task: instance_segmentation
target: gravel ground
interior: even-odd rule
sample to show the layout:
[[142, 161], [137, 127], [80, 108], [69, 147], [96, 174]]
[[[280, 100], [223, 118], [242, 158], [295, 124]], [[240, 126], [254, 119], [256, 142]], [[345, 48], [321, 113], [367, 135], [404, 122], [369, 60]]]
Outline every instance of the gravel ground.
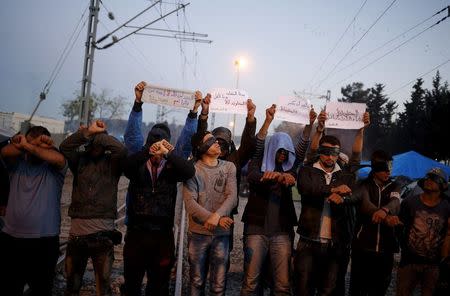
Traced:
[[[239, 207], [239, 213], [236, 217], [235, 221], [234, 242], [234, 248], [231, 254], [231, 264], [227, 279], [227, 288], [226, 295], [239, 295], [243, 276], [243, 259], [242, 242], [243, 224], [240, 220], [245, 207], [247, 200], [246, 198], [240, 198]], [[72, 177], [70, 171], [66, 177], [61, 204], [62, 210], [61, 242], [67, 240], [68, 233], [70, 225], [70, 219], [67, 215], [68, 206], [70, 203]], [[120, 295], [120, 286], [123, 282], [123, 258], [122, 256], [123, 244], [115, 246], [115, 260], [112, 275], [112, 285], [113, 295]], [[83, 287], [80, 293], [80, 296], [95, 295], [95, 281], [92, 264], [89, 262], [84, 276]], [[65, 287], [64, 269], [63, 265], [58, 271], [55, 281], [55, 287], [53, 295], [63, 295]], [[189, 281], [188, 272], [188, 265], [186, 255], [186, 239], [185, 241], [183, 271], [183, 295], [187, 295], [187, 290]], [[128, 180], [123, 176], [119, 184], [119, 190], [118, 207], [124, 203]], [[386, 295], [395, 295], [396, 269], [399, 258], [396, 257], [392, 283]], [[295, 202], [296, 209], [298, 215], [300, 208], [300, 202]], [[122, 225], [118, 228], [125, 234], [126, 228]], [[174, 279], [171, 287], [172, 295], [174, 290]], [[175, 278], [175, 270], [174, 268], [173, 279]], [[181, 220], [177, 216], [176, 221]], [[267, 289], [265, 295], [269, 295]], [[348, 285], [348, 276], [347, 278], [347, 287]]]

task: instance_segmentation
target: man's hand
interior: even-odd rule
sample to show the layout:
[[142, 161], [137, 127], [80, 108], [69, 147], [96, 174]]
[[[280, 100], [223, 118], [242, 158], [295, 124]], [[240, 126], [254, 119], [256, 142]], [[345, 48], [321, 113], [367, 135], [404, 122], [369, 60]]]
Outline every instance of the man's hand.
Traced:
[[219, 219], [219, 221], [218, 225], [223, 228], [227, 230], [230, 229], [230, 228], [234, 222], [232, 218], [224, 216]]
[[255, 117], [254, 117], [256, 109], [256, 105], [253, 103], [252, 99], [248, 99], [247, 102], [247, 120], [250, 121], [254, 121]]
[[0, 206], [0, 216], [5, 216], [6, 212], [6, 206]]
[[317, 129], [321, 131], [325, 128], [325, 122], [327, 119], [327, 115], [325, 110], [322, 110], [319, 115], [318, 118], [318, 125]]
[[276, 104], [272, 104], [272, 106], [271, 107], [266, 109], [266, 121], [271, 122], [273, 121], [275, 113], [276, 113]]
[[174, 150], [174, 146], [167, 141], [168, 140], [163, 139], [162, 141], [161, 139], [161, 144], [169, 151], [167, 152], [172, 152], [170, 151]]
[[88, 129], [88, 134], [91, 135], [99, 133], [105, 132], [106, 128], [106, 124], [102, 121], [101, 120], [97, 120], [93, 122], [92, 123]]
[[162, 141], [159, 141], [152, 144], [149, 149], [150, 154], [160, 156], [166, 155], [169, 151], [169, 149], [162, 143], [163, 139]]
[[134, 89], [135, 93], [135, 101], [139, 103], [141, 103], [142, 96], [145, 86], [146, 86], [146, 82], [144, 81], [142, 81], [136, 85]]
[[202, 111], [201, 110], [201, 115], [208, 115], [209, 111], [209, 105], [211, 101], [211, 94], [209, 93], [207, 93], [206, 97], [201, 101]]
[[53, 147], [54, 143], [53, 139], [50, 137], [46, 135], [42, 135], [36, 139], [38, 139], [38, 140], [36, 144], [42, 148], [49, 149]]
[[331, 193], [337, 193], [341, 195], [346, 195], [351, 193], [352, 191], [347, 185], [343, 184], [336, 187], [331, 188]]
[[16, 134], [18, 135], [14, 135], [11, 140], [11, 144], [13, 144], [15, 148], [19, 150], [23, 150], [25, 145], [28, 143], [25, 136], [21, 134]]
[[404, 224], [400, 221], [400, 220], [398, 216], [388, 215], [387, 215], [383, 222], [388, 226], [391, 227], [393, 227]]
[[201, 104], [202, 98], [202, 93], [200, 91], [196, 91], [194, 95], [195, 100], [194, 105], [192, 111], [192, 112], [197, 113], [198, 109]]
[[309, 113], [309, 125], [311, 125], [312, 126], [317, 117], [317, 114], [314, 109], [312, 105]]
[[333, 203], [338, 205], [343, 203], [344, 201], [343, 197], [340, 195], [336, 193], [332, 193], [327, 199], [328, 202]]
[[210, 231], [214, 231], [214, 230], [218, 224], [221, 217], [216, 213], [214, 213], [208, 217], [207, 221], [205, 221], [204, 226], [204, 227]]
[[283, 184], [287, 186], [290, 186], [295, 185], [296, 180], [295, 180], [294, 176], [288, 173], [282, 173], [278, 179], [278, 182]]
[[376, 224], [381, 223], [387, 216], [386, 210], [380, 209], [373, 213], [372, 218], [372, 222]]
[[369, 112], [365, 112], [363, 116], [364, 127], [363, 127], [364, 129], [368, 127], [370, 124], [370, 114]]
[[262, 182], [267, 181], [278, 180], [278, 179], [281, 175], [281, 173], [279, 172], [267, 171], [263, 173], [263, 175], [260, 180]]

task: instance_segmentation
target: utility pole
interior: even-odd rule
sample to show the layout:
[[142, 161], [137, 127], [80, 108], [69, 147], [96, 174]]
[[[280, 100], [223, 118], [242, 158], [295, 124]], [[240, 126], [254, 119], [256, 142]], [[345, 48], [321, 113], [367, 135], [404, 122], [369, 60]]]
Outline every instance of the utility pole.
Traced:
[[82, 81], [80, 109], [79, 120], [81, 125], [83, 124], [88, 125], [90, 120], [89, 115], [89, 104], [91, 96], [91, 92], [92, 74], [94, 59], [95, 45], [97, 29], [99, 6], [100, 0], [90, 0], [89, 15], [87, 38], [85, 45], [85, 52], [83, 72], [82, 77]]
[[[240, 89], [239, 88], [239, 83], [240, 69], [242, 62], [240, 59], [234, 61], [234, 65], [236, 66], [237, 71], [236, 86], [236, 90]], [[233, 139], [236, 139], [235, 134], [236, 116], [236, 114], [233, 114], [233, 120], [232, 133]]]

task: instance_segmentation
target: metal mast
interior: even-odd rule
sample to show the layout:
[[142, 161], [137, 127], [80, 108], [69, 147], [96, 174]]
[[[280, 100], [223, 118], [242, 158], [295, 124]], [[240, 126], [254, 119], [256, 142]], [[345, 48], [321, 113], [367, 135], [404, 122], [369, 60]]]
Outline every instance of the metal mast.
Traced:
[[79, 118], [80, 124], [88, 124], [90, 119], [89, 116], [89, 104], [91, 93], [92, 74], [95, 48], [95, 44], [97, 29], [99, 6], [100, 0], [90, 0], [88, 29], [86, 42], [85, 45], [85, 54], [83, 71], [82, 78], [82, 83], [80, 103], [80, 113]]

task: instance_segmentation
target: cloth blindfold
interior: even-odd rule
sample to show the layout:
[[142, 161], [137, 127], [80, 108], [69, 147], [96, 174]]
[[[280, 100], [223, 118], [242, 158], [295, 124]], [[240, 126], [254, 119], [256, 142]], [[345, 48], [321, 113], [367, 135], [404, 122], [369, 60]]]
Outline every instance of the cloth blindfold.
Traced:
[[392, 171], [393, 164], [392, 166], [392, 161], [383, 161], [381, 162], [373, 162], [371, 165], [372, 170], [375, 172], [383, 172]]
[[217, 140], [214, 136], [213, 136], [209, 138], [204, 142], [200, 144], [197, 150], [200, 155], [201, 155], [207, 152], [208, 150]]
[[332, 147], [320, 146], [318, 150], [318, 154], [329, 156], [339, 156], [340, 150], [340, 148], [338, 147]]

